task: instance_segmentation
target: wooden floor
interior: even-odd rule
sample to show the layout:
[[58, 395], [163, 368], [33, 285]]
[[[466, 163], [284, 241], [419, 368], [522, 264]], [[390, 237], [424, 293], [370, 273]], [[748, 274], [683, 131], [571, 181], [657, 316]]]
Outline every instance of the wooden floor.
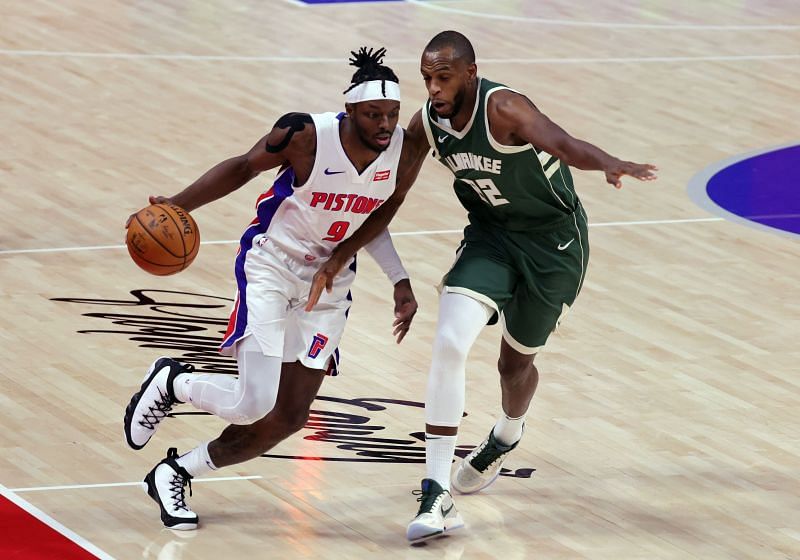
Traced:
[[[714, 162], [749, 151], [800, 140], [800, 8], [794, 0], [708, 2], [422, 1], [308, 6], [281, 0], [227, 2], [34, 0], [0, 3], [0, 101], [2, 218], [0, 226], [0, 426], [0, 485], [70, 530], [100, 556], [127, 559], [292, 558], [800, 559], [800, 305], [797, 301], [799, 241], [717, 219], [694, 205], [685, 192], [691, 177]], [[463, 31], [474, 41], [481, 74], [521, 90], [562, 127], [622, 157], [658, 164], [660, 180], [613, 191], [599, 174], [576, 172], [576, 181], [591, 221], [592, 259], [584, 289], [568, 320], [538, 362], [543, 376], [522, 444], [506, 463], [513, 472], [479, 495], [455, 498], [468, 526], [459, 534], [415, 548], [407, 545], [403, 531], [418, 506], [411, 493], [424, 473], [422, 442], [424, 388], [437, 307], [434, 285], [450, 263], [465, 220], [445, 169], [430, 161], [392, 227], [411, 276], [422, 307], [410, 336], [400, 347], [391, 343], [389, 285], [369, 259], [363, 259], [343, 351], [343, 376], [324, 382], [312, 425], [264, 458], [217, 472], [223, 480], [196, 481], [191, 502], [203, 526], [188, 536], [162, 529], [155, 506], [136, 485], [170, 445], [186, 450], [224, 427], [216, 418], [187, 415], [168, 421], [145, 450], [128, 450], [122, 435], [122, 410], [151, 360], [164, 353], [195, 359], [207, 369], [231, 369], [211, 352], [229, 310], [235, 243], [268, 176], [195, 214], [206, 243], [189, 271], [161, 279], [136, 270], [122, 245], [124, 219], [152, 194], [174, 194], [216, 162], [248, 149], [283, 112], [339, 110], [349, 77], [348, 52], [362, 45], [385, 46], [403, 87], [403, 123], [426, 97], [417, 62], [426, 40], [447, 27]], [[496, 326], [482, 333], [468, 364], [467, 412], [459, 443], [473, 446], [485, 436], [499, 410], [496, 358], [500, 334]], [[15, 529], [7, 525], [0, 539], [1, 552]]]

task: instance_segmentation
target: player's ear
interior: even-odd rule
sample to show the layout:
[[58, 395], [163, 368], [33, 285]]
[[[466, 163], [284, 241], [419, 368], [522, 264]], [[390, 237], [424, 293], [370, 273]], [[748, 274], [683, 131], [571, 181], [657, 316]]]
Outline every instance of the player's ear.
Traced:
[[467, 70], [468, 77], [469, 81], [473, 81], [476, 79], [477, 75], [477, 64], [473, 62], [468, 65]]
[[352, 117], [354, 112], [354, 105], [349, 103], [345, 103], [345, 111], [348, 117]]

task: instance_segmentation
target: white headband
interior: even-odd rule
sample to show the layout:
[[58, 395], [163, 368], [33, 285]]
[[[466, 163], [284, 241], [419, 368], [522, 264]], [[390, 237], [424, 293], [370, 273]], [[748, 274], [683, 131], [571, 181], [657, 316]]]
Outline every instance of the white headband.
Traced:
[[[393, 81], [379, 80], [374, 80], [361, 83], [345, 93], [345, 101], [348, 103], [357, 103], [365, 101], [386, 99], [391, 100], [400, 101], [400, 91], [399, 84]], [[383, 92], [385, 86], [385, 96]]]

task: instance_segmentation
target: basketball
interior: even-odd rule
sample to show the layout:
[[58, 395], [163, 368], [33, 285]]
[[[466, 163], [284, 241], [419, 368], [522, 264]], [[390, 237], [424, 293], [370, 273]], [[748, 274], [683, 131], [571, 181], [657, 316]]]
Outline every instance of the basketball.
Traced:
[[130, 256], [140, 268], [152, 274], [162, 276], [174, 274], [183, 270], [189, 266], [197, 255], [200, 244], [199, 231], [195, 222], [188, 212], [175, 205], [167, 203], [159, 203], [143, 208], [133, 216], [127, 230], [126, 243]]

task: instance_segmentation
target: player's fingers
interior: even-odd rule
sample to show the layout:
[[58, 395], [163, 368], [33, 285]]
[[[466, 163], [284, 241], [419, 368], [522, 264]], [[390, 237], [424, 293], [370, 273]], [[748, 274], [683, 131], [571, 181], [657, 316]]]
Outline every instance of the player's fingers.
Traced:
[[404, 328], [395, 330], [394, 334], [396, 337], [396, 343], [400, 343], [404, 338], [408, 332], [409, 330], [409, 325]]
[[321, 294], [324, 280], [316, 275], [314, 276], [310, 290], [307, 303], [305, 307], [305, 312], [310, 312], [318, 302]]

